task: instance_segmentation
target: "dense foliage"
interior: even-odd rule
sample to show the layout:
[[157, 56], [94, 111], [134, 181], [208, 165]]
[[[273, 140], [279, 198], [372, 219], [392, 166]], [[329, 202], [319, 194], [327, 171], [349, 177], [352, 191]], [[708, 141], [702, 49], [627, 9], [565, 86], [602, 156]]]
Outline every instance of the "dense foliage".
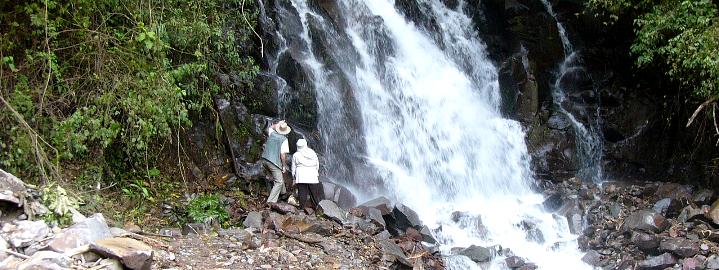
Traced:
[[681, 84], [684, 89], [688, 89], [691, 96], [706, 99], [711, 99], [719, 96], [719, 12], [716, 1], [708, 0], [588, 0], [588, 7], [599, 16], [604, 16], [608, 24], [627, 19], [632, 20], [635, 28], [636, 38], [631, 48], [631, 53], [636, 56], [636, 64], [640, 67], [645, 67], [649, 65], [656, 65], [661, 67], [671, 79]]
[[193, 1], [171, 0], [30, 0], [30, 1], [0, 1], [0, 124], [0, 166], [25, 179], [60, 180], [64, 177], [60, 164], [71, 163], [80, 170], [112, 167], [142, 175], [151, 172], [155, 158], [166, 144], [175, 138], [180, 128], [191, 124], [189, 114], [213, 107], [213, 95], [230, 95], [232, 88], [219, 83], [218, 74], [232, 74], [241, 87], [248, 87], [259, 68], [248, 54], [254, 36], [253, 29], [257, 16], [254, 1], [234, 0], [205, 0]]

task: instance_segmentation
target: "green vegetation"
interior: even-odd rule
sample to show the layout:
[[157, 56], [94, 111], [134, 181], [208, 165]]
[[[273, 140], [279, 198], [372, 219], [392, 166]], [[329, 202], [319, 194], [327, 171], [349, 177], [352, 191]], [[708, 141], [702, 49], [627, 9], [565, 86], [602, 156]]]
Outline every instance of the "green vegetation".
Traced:
[[221, 200], [220, 196], [213, 194], [208, 194], [204, 195], [201, 195], [191, 200], [187, 208], [188, 216], [195, 222], [210, 224], [217, 224], [222, 225], [230, 219], [230, 216], [226, 209], [227, 205]]
[[607, 23], [615, 23], [620, 20], [632, 19], [635, 30], [636, 38], [631, 47], [631, 52], [636, 58], [636, 64], [640, 67], [646, 67], [650, 65], [656, 65], [664, 70], [669, 78], [679, 83], [683, 88], [688, 90], [688, 96], [709, 100], [713, 100], [719, 96], [719, 12], [716, 1], [705, 0], [590, 0], [586, 3], [591, 11], [607, 20]]
[[[31, 1], [0, 1], [0, 127], [0, 167], [31, 183], [70, 185], [88, 192], [103, 186], [138, 203], [166, 197], [162, 192], [162, 181], [173, 183], [180, 176], [158, 163], [170, 153], [179, 154], [178, 140], [184, 128], [192, 125], [191, 116], [214, 111], [213, 97], [217, 95], [229, 97], [238, 92], [236, 88], [249, 88], [259, 69], [251, 55], [255, 49], [254, 32], [258, 14], [255, 1], [235, 0], [164, 1], [148, 0], [29, 0]], [[232, 74], [232, 84], [221, 83], [219, 74]], [[63, 205], [58, 205], [58, 211], [64, 211]], [[163, 175], [156, 167], [163, 167]]]

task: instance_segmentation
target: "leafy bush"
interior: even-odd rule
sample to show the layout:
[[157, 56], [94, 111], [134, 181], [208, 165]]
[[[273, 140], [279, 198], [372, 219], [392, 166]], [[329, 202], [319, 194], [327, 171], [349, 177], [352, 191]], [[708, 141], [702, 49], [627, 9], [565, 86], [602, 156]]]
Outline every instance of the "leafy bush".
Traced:
[[226, 209], [227, 204], [221, 200], [220, 196], [213, 194], [205, 194], [195, 198], [190, 201], [187, 209], [188, 215], [195, 222], [210, 224], [210, 223], [223, 225], [222, 224], [229, 220], [229, 215]]
[[[251, 87], [251, 80], [259, 70], [249, 52], [252, 47], [253, 28], [258, 14], [253, 1], [234, 0], [166, 1], [118, 0], [31, 0], [27, 1], [7, 1], [0, 3], [0, 92], [0, 123], [7, 128], [0, 131], [0, 165], [26, 179], [57, 178], [60, 174], [47, 174], [48, 163], [59, 169], [62, 162], [71, 162], [81, 166], [111, 164], [102, 168], [115, 168], [119, 171], [143, 171], [152, 164], [164, 145], [183, 128], [192, 124], [189, 114], [213, 107], [213, 95], [233, 95], [235, 87]], [[217, 80], [219, 74], [233, 74], [233, 83], [225, 86]], [[37, 161], [38, 154], [47, 160], [44, 165]]]
[[690, 91], [687, 96], [692, 96], [704, 99], [719, 98], [719, 10], [715, 1], [704, 0], [658, 1], [648, 0], [589, 0], [586, 5], [599, 16], [609, 16], [609, 22], [615, 22], [622, 17], [627, 17], [633, 20], [635, 28], [636, 38], [631, 47], [631, 53], [637, 57], [636, 63], [640, 67], [645, 67], [649, 65], [657, 65], [663, 67], [668, 77], [680, 83], [682, 87]]

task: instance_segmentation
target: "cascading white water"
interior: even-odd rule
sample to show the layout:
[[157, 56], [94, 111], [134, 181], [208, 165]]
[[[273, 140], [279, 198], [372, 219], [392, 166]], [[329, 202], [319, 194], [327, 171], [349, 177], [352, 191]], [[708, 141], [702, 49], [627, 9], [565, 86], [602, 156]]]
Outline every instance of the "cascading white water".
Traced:
[[[533, 180], [522, 128], [518, 122], [502, 118], [499, 110], [500, 102], [496, 67], [488, 60], [484, 45], [474, 31], [470, 31], [471, 19], [461, 12], [461, 8], [452, 11], [439, 1], [417, 0], [418, 4], [437, 20], [443, 44], [431, 38], [429, 33], [412, 23], [398, 12], [392, 0], [346, 0], [338, 2], [339, 11], [345, 20], [340, 33], [319, 13], [311, 9], [304, 0], [291, 0], [299, 16], [304, 31], [298, 35], [308, 48], [319, 48], [318, 40], [340, 48], [326, 52], [329, 56], [319, 57], [314, 54], [319, 50], [308, 49], [302, 52], [303, 68], [312, 76], [320, 114], [319, 125], [327, 151], [337, 153], [354, 138], [362, 138], [364, 153], [353, 153], [362, 156], [380, 175], [384, 185], [382, 194], [365, 194], [366, 196], [385, 195], [414, 209], [424, 223], [434, 230], [450, 269], [480, 269], [479, 265], [461, 256], [449, 256], [453, 247], [500, 245], [544, 269], [591, 269], [581, 262], [574, 235], [569, 233], [566, 219], [544, 212], [541, 206], [543, 197], [532, 190]], [[332, 133], [340, 113], [349, 103], [328, 78], [340, 71], [352, 89], [352, 99], [357, 104], [361, 128], [361, 136]], [[497, 258], [488, 265], [491, 269], [505, 269], [503, 260]], [[319, 59], [334, 58], [330, 64]], [[360, 186], [355, 189], [361, 194], [364, 187]], [[534, 227], [530, 234], [526, 227]], [[458, 219], [457, 211], [463, 212]]]
[[558, 74], [552, 87], [552, 94], [555, 104], [561, 113], [566, 116], [571, 123], [575, 133], [575, 140], [577, 151], [577, 163], [578, 170], [577, 175], [585, 181], [596, 183], [601, 183], [604, 177], [603, 174], [602, 161], [603, 149], [602, 136], [598, 126], [600, 118], [599, 106], [594, 113], [595, 118], [589, 117], [589, 123], [583, 123], [574, 115], [565, 108], [566, 94], [562, 82], [565, 77], [575, 72], [585, 72], [579, 53], [575, 51], [567, 35], [565, 28], [562, 23], [558, 20], [557, 16], [548, 0], [541, 0], [547, 11], [555, 21], [557, 26], [559, 35], [563, 45], [565, 57], [559, 67]]

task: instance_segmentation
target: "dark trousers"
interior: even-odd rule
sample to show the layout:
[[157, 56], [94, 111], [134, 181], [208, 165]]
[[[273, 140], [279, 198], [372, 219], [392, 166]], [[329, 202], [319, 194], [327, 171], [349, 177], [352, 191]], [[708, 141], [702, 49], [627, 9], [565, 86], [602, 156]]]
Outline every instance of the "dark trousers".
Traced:
[[323, 199], [322, 192], [320, 184], [307, 184], [299, 183], [295, 186], [297, 186], [298, 194], [298, 198], [301, 208], [310, 208], [314, 209], [319, 202]]

